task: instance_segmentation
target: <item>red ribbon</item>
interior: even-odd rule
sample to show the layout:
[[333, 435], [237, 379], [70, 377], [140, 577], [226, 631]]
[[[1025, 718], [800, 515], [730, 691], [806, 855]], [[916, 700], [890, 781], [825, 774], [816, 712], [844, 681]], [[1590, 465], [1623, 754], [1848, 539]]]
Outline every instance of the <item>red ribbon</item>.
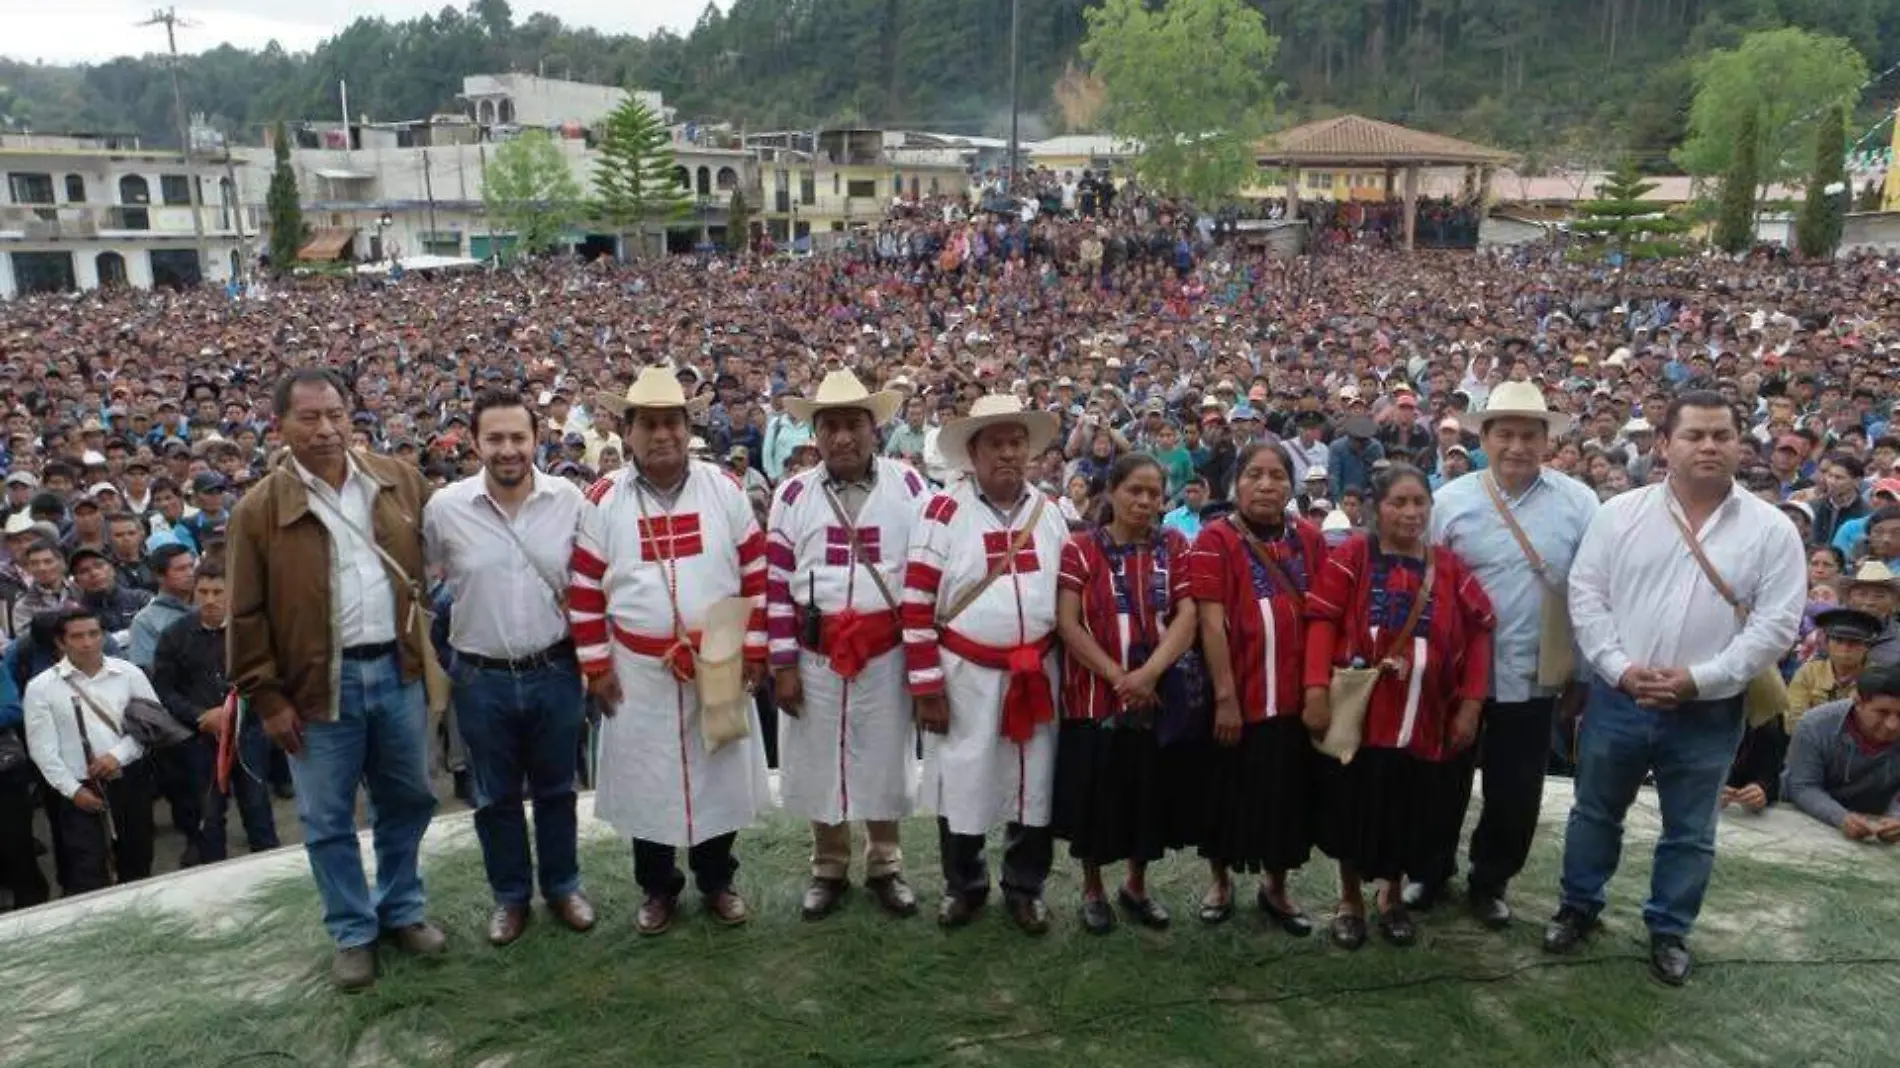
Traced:
[[693, 647], [684, 639], [675, 641], [667, 651], [663, 658], [670, 672], [677, 681], [684, 683], [694, 680], [696, 670]]
[[855, 678], [863, 669], [873, 654], [871, 629], [862, 615], [854, 610], [847, 609], [832, 615], [825, 620], [825, 646], [832, 670], [845, 680]]

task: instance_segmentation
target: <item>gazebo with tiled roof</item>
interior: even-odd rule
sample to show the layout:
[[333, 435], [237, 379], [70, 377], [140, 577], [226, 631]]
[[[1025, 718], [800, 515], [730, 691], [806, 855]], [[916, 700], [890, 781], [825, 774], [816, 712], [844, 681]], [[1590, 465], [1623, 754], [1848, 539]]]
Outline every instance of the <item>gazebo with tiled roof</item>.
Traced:
[[1297, 210], [1301, 167], [1318, 166], [1385, 170], [1387, 195], [1393, 192], [1395, 175], [1403, 174], [1404, 231], [1406, 248], [1412, 248], [1416, 223], [1418, 178], [1421, 167], [1466, 167], [1467, 185], [1487, 192], [1492, 171], [1517, 159], [1512, 153], [1443, 135], [1425, 132], [1356, 115], [1346, 115], [1309, 123], [1270, 135], [1256, 146], [1256, 164], [1261, 167], [1285, 167], [1289, 216]]

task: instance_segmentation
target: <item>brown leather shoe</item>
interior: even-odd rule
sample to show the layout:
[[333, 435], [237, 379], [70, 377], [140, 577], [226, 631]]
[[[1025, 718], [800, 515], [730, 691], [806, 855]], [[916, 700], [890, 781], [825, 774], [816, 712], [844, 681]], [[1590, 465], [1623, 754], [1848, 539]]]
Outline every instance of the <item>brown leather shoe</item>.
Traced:
[[866, 881], [866, 889], [886, 912], [897, 917], [910, 917], [918, 913], [918, 902], [915, 894], [900, 872], [871, 878]]
[[349, 992], [359, 991], [373, 986], [376, 978], [376, 954], [374, 946], [358, 946], [338, 950], [333, 959], [331, 974], [333, 985], [339, 990]]
[[405, 952], [420, 956], [439, 956], [446, 952], [446, 935], [440, 928], [425, 921], [385, 931], [385, 936], [391, 939]]
[[840, 907], [848, 885], [847, 880], [813, 876], [802, 898], [801, 911], [802, 918], [808, 921], [822, 920], [830, 915]]
[[981, 896], [947, 893], [941, 898], [937, 916], [938, 925], [947, 929], [964, 927], [973, 922], [979, 915], [984, 905], [984, 900]]
[[636, 931], [643, 936], [655, 936], [663, 933], [669, 929], [677, 912], [678, 900], [676, 896], [648, 895], [636, 914]]
[[524, 906], [497, 906], [491, 915], [487, 933], [488, 941], [496, 947], [509, 945], [521, 937], [530, 918], [529, 910]]
[[1036, 936], [1046, 934], [1049, 929], [1049, 919], [1047, 907], [1040, 897], [1034, 897], [1026, 895], [1012, 895], [1007, 901], [1008, 911], [1012, 919], [1025, 934]]
[[575, 932], [585, 932], [593, 928], [598, 920], [591, 904], [579, 891], [547, 901], [547, 905], [550, 911], [564, 926]]
[[743, 898], [734, 890], [726, 889], [705, 898], [705, 905], [710, 915], [722, 926], [737, 926], [746, 923], [749, 917], [748, 908]]

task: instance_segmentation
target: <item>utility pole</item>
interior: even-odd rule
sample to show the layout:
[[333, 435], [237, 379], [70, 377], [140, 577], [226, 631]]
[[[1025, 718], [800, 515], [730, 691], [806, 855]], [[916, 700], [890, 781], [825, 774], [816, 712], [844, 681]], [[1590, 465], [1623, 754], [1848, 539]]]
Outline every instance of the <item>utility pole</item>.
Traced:
[[1020, 91], [1019, 56], [1020, 0], [1012, 0], [1009, 49], [1010, 124], [1007, 196], [1016, 196], [1018, 161], [1020, 149], [1019, 136]]
[[428, 149], [424, 147], [422, 151], [423, 174], [425, 185], [425, 195], [427, 199], [428, 217], [428, 223], [431, 242], [435, 239], [436, 226], [435, 203], [433, 192], [431, 167]]
[[188, 29], [191, 24], [177, 18], [174, 7], [155, 12], [140, 26], [165, 25], [170, 59], [170, 79], [181, 143], [181, 150], [187, 171], [195, 250], [199, 266], [199, 279], [201, 283], [208, 271], [208, 260], [202, 212], [202, 198], [198, 173], [195, 169], [188, 114], [185, 107], [179, 74], [179, 58], [176, 45], [175, 30], [182, 22]]
[[240, 191], [232, 154], [227, 140], [224, 163], [232, 200], [223, 202], [229, 212], [237, 238], [237, 253], [238, 257], [234, 281], [244, 282], [249, 273], [250, 255], [243, 220], [244, 203]]

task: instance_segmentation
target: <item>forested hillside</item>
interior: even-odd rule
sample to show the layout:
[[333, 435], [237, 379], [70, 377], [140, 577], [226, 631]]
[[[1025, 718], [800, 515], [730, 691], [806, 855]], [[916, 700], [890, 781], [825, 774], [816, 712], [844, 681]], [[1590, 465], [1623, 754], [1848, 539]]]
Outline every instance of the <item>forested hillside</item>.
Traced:
[[[690, 33], [640, 38], [606, 35], [539, 14], [517, 22], [505, 0], [475, 0], [466, 8], [400, 22], [359, 18], [308, 55], [220, 48], [185, 60], [185, 85], [192, 106], [248, 141], [270, 120], [337, 116], [336, 84], [347, 79], [352, 111], [378, 119], [409, 119], [452, 108], [464, 74], [511, 70], [661, 89], [684, 117], [730, 119], [754, 129], [844, 120], [970, 132], [999, 133], [1007, 109], [1009, 0], [733, 0], [723, 13], [710, 5]], [[1879, 73], [1900, 59], [1900, 0], [1252, 0], [1281, 41], [1275, 74], [1286, 85], [1281, 107], [1289, 120], [1350, 109], [1556, 156], [1568, 145], [1617, 146], [1654, 165], [1680, 139], [1696, 56], [1734, 43], [1747, 30], [1790, 24], [1849, 38]], [[128, 57], [89, 67], [67, 68], [0, 62], [0, 122], [42, 129], [133, 128], [155, 143], [176, 142], [163, 61]], [[1059, 131], [1064, 123], [1051, 89], [1074, 59], [1090, 0], [1022, 0], [1023, 93], [1033, 132]], [[1874, 86], [1863, 106], [1871, 110], [1900, 95], [1900, 77]]]

